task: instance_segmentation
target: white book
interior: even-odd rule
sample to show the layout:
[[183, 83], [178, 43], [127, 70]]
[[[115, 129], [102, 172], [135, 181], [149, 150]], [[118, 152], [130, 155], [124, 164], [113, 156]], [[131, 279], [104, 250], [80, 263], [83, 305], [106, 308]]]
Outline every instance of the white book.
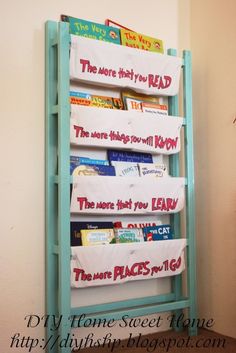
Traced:
[[150, 103], [143, 102], [142, 105], [142, 112], [156, 114], [158, 116], [168, 116], [168, 110], [167, 105], [160, 104]]
[[143, 177], [164, 177], [168, 176], [167, 169], [166, 165], [161, 163], [138, 163], [139, 171], [140, 176]]
[[138, 164], [134, 162], [113, 161], [112, 161], [111, 164], [111, 165], [115, 167], [116, 176], [124, 176], [139, 177], [139, 171]]

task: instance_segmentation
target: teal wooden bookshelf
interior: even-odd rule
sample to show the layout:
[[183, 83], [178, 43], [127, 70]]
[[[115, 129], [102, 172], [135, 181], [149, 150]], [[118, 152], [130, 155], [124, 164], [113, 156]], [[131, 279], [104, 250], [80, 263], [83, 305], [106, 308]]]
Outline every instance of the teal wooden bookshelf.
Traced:
[[[172, 288], [171, 292], [165, 295], [159, 295], [112, 302], [105, 304], [84, 306], [76, 308], [71, 306], [70, 261], [70, 189], [71, 181], [69, 164], [70, 160], [70, 115], [69, 92], [70, 82], [69, 61], [70, 38], [68, 25], [63, 22], [58, 22], [47, 21], [46, 26], [46, 152], [46, 313], [49, 317], [49, 324], [47, 328], [48, 352], [60, 352], [67, 353], [71, 351], [70, 347], [60, 347], [59, 333], [61, 339], [67, 337], [71, 330], [70, 316], [85, 314], [91, 318], [110, 318], [121, 319], [123, 315], [127, 314], [132, 317], [172, 311], [177, 317], [186, 309], [188, 313], [188, 317], [192, 322], [197, 318], [196, 303], [196, 271], [195, 248], [195, 221], [194, 198], [194, 168], [192, 108], [191, 52], [183, 51], [182, 66], [183, 86], [182, 90], [184, 118], [183, 134], [184, 138], [183, 146], [186, 184], [185, 189], [186, 206], [184, 212], [187, 243], [186, 252], [186, 267], [185, 272], [187, 280], [187, 295], [183, 289], [183, 274], [171, 277]], [[181, 223], [183, 217], [179, 213], [171, 215], [171, 221], [176, 239], [182, 237]], [[179, 153], [170, 157], [170, 175], [175, 176], [180, 176], [180, 166]], [[179, 96], [168, 97], [169, 115], [179, 116]], [[197, 327], [194, 325], [188, 328], [190, 336], [197, 334]], [[61, 321], [57, 331], [52, 330], [55, 324], [54, 318]], [[168, 50], [169, 55], [176, 56], [176, 50]], [[174, 322], [173, 329], [177, 331], [182, 329]]]

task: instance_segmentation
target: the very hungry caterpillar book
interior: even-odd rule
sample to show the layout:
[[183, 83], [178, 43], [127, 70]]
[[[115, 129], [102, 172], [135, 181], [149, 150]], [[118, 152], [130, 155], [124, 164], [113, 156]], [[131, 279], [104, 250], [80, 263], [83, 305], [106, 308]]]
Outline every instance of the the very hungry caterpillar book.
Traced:
[[118, 28], [112, 27], [97, 23], [65, 15], [61, 15], [61, 20], [69, 23], [70, 33], [71, 34], [77, 35], [89, 38], [94, 39], [110, 42], [116, 44], [120, 44], [120, 32]]

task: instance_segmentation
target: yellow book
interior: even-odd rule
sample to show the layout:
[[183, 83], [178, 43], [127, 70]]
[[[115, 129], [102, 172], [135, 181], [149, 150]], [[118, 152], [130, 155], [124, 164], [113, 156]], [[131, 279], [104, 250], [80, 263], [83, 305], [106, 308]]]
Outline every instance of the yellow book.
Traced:
[[121, 92], [122, 99], [126, 110], [134, 110], [142, 112], [142, 103], [146, 102], [147, 103], [151, 103], [160, 104], [159, 99], [159, 97], [151, 95], [146, 95], [138, 93], [131, 91], [125, 90]]
[[110, 243], [114, 241], [113, 239], [115, 238], [113, 229], [88, 229], [84, 230], [81, 230], [81, 234], [82, 244], [83, 246], [100, 245], [105, 245]]
[[143, 50], [151, 51], [163, 54], [164, 52], [163, 45], [163, 41], [159, 39], [150, 37], [142, 34], [140, 33], [133, 32], [125, 29], [120, 29], [121, 43], [122, 45]]

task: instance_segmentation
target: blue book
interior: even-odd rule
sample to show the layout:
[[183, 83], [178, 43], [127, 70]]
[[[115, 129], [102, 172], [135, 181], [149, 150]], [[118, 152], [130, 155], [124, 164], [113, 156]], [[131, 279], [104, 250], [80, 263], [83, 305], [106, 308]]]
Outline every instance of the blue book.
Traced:
[[82, 92], [74, 91], [70, 91], [70, 97], [76, 97], [86, 99], [91, 99], [91, 94], [86, 93]]
[[164, 240], [168, 240], [173, 239], [173, 233], [171, 229], [170, 225], [157, 225], [159, 226], [155, 226], [145, 227], [143, 228], [143, 232], [145, 241], [151, 241]]
[[113, 229], [113, 223], [111, 222], [78, 222], [74, 221], [70, 223], [71, 239], [71, 246], [80, 246], [82, 245], [81, 234], [81, 230], [92, 229]]
[[128, 151], [111, 150], [107, 150], [107, 154], [109, 162], [111, 163], [111, 161], [124, 161], [128, 162], [145, 163], [153, 163], [153, 159], [151, 154], [149, 153], [134, 152]]
[[104, 160], [92, 159], [86, 157], [70, 156], [70, 174], [72, 175], [75, 168], [79, 166], [80, 165], [104, 165], [109, 166], [109, 164], [108, 160]]

